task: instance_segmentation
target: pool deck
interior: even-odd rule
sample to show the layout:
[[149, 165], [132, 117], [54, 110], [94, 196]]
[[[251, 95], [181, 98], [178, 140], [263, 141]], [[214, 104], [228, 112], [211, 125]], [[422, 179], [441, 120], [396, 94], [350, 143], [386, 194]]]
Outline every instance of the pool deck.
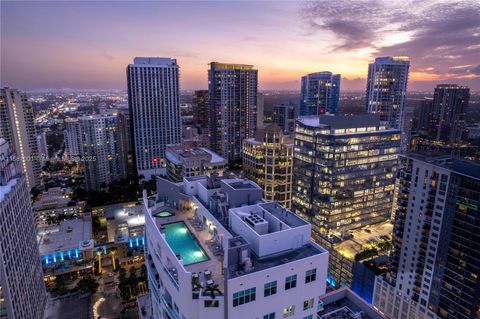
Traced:
[[[158, 218], [155, 218], [157, 228], [160, 229], [162, 225], [178, 222], [184, 222], [184, 223], [197, 240], [201, 247], [207, 255], [209, 259], [208, 260], [188, 265], [183, 267], [189, 272], [199, 274], [199, 281], [205, 283], [209, 279], [213, 280], [214, 284], [218, 284], [218, 289], [224, 293], [224, 276], [222, 273], [223, 263], [223, 257], [214, 255], [210, 248], [206, 243], [206, 241], [212, 239], [213, 235], [209, 233], [207, 229], [199, 231], [193, 227], [189, 219], [190, 218], [194, 218], [193, 210], [185, 210], [182, 212], [176, 211], [174, 216]], [[210, 270], [211, 274], [208, 279], [203, 273], [207, 270]]]

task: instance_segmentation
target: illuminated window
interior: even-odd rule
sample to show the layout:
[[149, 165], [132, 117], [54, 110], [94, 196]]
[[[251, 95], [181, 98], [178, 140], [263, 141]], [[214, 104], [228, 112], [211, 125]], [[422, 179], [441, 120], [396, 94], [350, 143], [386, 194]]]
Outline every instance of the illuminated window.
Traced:
[[295, 313], [295, 305], [291, 305], [291, 306], [284, 308], [283, 313], [283, 317], [286, 318], [294, 315]]

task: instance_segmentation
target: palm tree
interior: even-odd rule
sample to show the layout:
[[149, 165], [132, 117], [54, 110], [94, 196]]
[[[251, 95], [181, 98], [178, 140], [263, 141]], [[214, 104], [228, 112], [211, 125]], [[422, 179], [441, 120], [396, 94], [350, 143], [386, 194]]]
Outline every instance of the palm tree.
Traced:
[[192, 277], [192, 286], [193, 290], [195, 290], [201, 288], [200, 281], [198, 277]]
[[220, 295], [222, 294], [219, 288], [218, 289], [219, 285], [217, 284], [211, 284], [213, 285], [208, 285], [205, 289], [204, 295], [205, 294], [210, 294], [210, 295], [213, 301], [215, 298], [217, 292], [219, 296]]

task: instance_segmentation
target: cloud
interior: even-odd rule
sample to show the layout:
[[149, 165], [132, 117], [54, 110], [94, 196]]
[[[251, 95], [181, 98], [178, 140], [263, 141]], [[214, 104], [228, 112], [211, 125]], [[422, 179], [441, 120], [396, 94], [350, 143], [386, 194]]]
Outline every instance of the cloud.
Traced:
[[301, 9], [301, 15], [303, 20], [311, 33], [320, 32], [332, 32], [343, 41], [332, 45], [334, 50], [345, 50], [356, 49], [374, 46], [374, 42], [378, 39], [380, 32], [386, 28], [385, 20], [391, 23], [396, 23], [410, 19], [410, 15], [402, 11], [400, 7], [394, 7], [386, 8], [382, 1], [370, 0], [360, 0], [355, 2], [343, 0], [331, 1], [319, 0], [304, 3]]
[[480, 75], [480, 65], [477, 65], [477, 66], [471, 69], [470, 68], [470, 72], [476, 75]]
[[344, 0], [330, 1], [318, 0], [306, 4], [301, 10], [301, 15], [305, 24], [313, 34], [320, 32], [332, 32], [339, 40], [333, 46], [333, 50], [367, 49], [371, 51], [373, 56], [398, 55], [409, 55], [412, 62], [412, 71], [417, 71], [417, 75], [427, 73], [441, 75], [449, 74], [454, 77], [469, 76], [480, 73], [478, 66], [471, 69], [471, 65], [477, 65], [480, 54], [480, 2], [474, 1], [450, 1], [446, 2], [436, 1], [389, 1], [361, 0], [354, 3]]
[[112, 55], [106, 52], [103, 52], [101, 53], [102, 57], [103, 57], [108, 61], [110, 62], [115, 60], [115, 57]]

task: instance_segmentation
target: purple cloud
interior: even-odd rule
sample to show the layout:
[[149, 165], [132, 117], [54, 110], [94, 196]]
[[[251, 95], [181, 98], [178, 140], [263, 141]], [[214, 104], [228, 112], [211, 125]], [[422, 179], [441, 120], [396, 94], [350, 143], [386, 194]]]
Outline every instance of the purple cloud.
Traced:
[[[412, 61], [412, 70], [427, 70], [431, 73], [438, 74], [454, 74], [459, 76], [466, 75], [479, 74], [478, 67], [472, 68], [467, 67], [452, 69], [451, 67], [460, 64], [469, 65], [477, 65], [480, 54], [480, 3], [476, 1], [461, 1], [445, 3], [425, 2], [420, 5], [414, 5], [409, 2], [386, 2], [371, 0], [364, 0], [353, 3], [345, 0], [332, 1], [318, 0], [306, 4], [302, 9], [302, 17], [307, 26], [314, 32], [332, 32], [344, 42], [335, 46], [333, 50], [343, 50], [369, 48], [375, 50], [374, 56], [391, 55], [409, 55]], [[411, 35], [404, 42], [388, 46], [378, 44], [390, 28], [395, 32], [407, 32]]]

